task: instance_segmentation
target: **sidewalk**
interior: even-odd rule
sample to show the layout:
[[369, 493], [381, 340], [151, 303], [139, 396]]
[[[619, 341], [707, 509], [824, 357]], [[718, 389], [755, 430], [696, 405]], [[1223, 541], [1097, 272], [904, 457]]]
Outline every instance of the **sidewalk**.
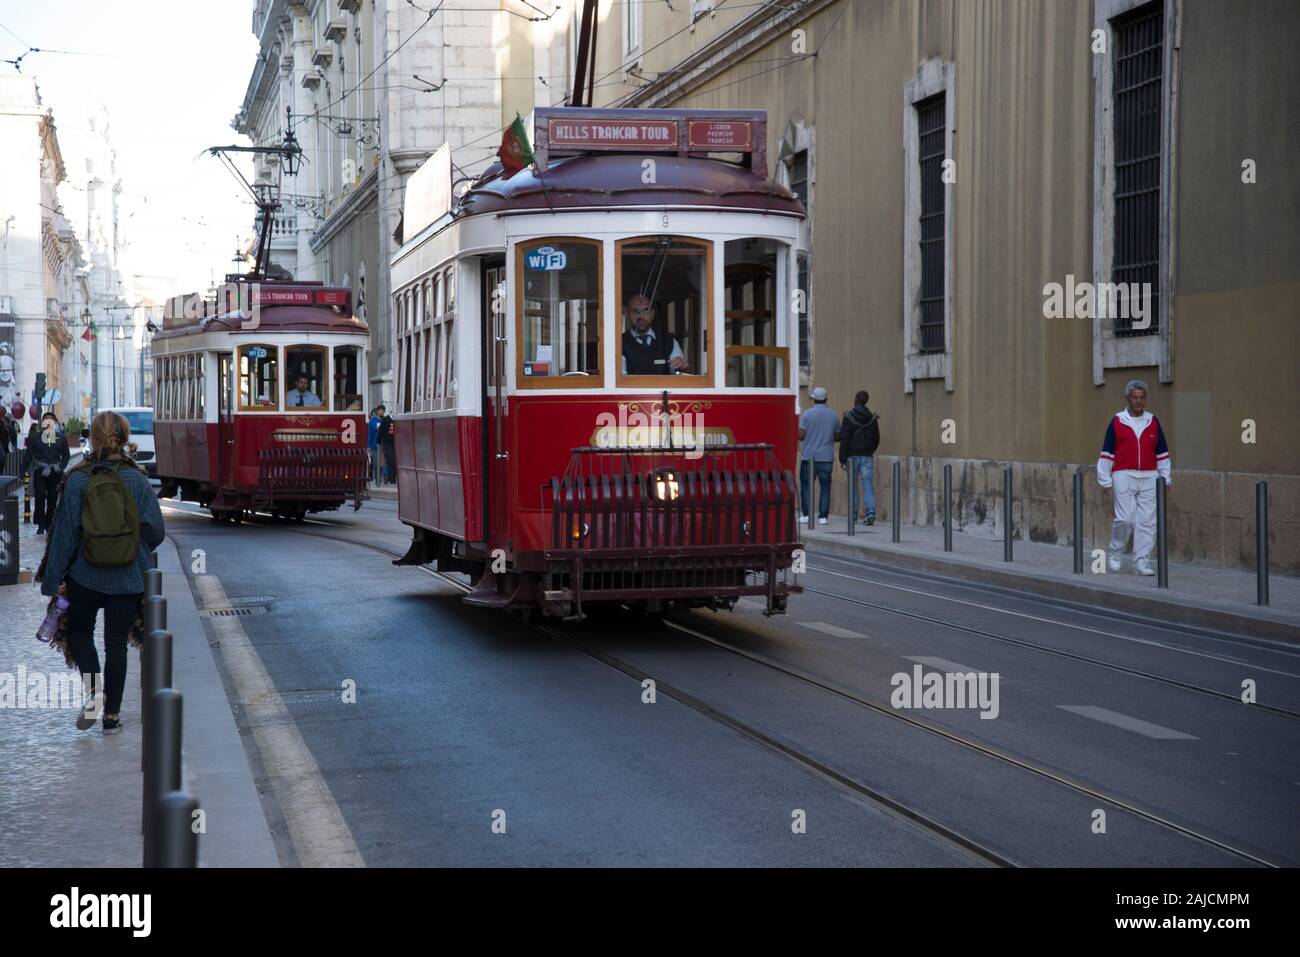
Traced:
[[[76, 709], [49, 707], [23, 694], [25, 708], [0, 700], [0, 867], [137, 867], [141, 865], [140, 677], [138, 652], [131, 651], [122, 710], [123, 732], [106, 738], [97, 727], [84, 733], [75, 729]], [[199, 835], [200, 866], [278, 866], [278, 860], [245, 753], [199, 614], [170, 538], [158, 549], [173, 645], [173, 683], [183, 695], [183, 785], [195, 795], [206, 816], [206, 833]], [[66, 668], [61, 655], [33, 638], [47, 607], [35, 584], [0, 585], [0, 690], [25, 675], [29, 687], [77, 675]], [[21, 565], [30, 570], [38, 564], [46, 541], [36, 536], [33, 525], [20, 525]], [[96, 643], [103, 661], [102, 613], [97, 624]]]
[[953, 552], [943, 552], [943, 527], [902, 525], [898, 545], [891, 542], [891, 524], [856, 525], [854, 537], [848, 537], [844, 515], [810, 531], [801, 525], [801, 537], [814, 557], [817, 552], [878, 562], [900, 568], [1002, 587], [1176, 623], [1253, 636], [1300, 643], [1300, 579], [1271, 574], [1269, 607], [1256, 606], [1256, 578], [1253, 572], [1187, 564], [1169, 564], [1168, 589], [1158, 589], [1155, 577], [1138, 577], [1132, 570], [1131, 555], [1126, 555], [1122, 573], [1093, 574], [1091, 544], [1085, 543], [1084, 574], [1073, 574], [1073, 548], [1020, 540], [1013, 541], [1013, 563], [1003, 562], [1003, 539], [953, 531]]
[[372, 484], [367, 487], [367, 495], [371, 500], [392, 501], [397, 501], [397, 486], [394, 484], [377, 486]]

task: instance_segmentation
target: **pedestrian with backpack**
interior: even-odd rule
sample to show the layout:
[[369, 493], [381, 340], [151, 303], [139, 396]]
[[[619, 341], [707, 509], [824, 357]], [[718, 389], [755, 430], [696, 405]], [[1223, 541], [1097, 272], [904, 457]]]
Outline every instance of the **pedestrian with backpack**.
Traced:
[[[850, 485], [850, 508], [856, 503], [862, 511], [862, 521], [867, 525], [874, 525], [876, 514], [873, 484], [874, 454], [880, 443], [879, 417], [866, 406], [870, 395], [863, 389], [856, 393], [854, 407], [843, 417], [840, 433], [839, 456], [841, 467], [848, 470]], [[859, 481], [863, 489], [860, 498], [857, 491]], [[858, 521], [857, 516], [851, 516], [853, 521]]]
[[[102, 712], [104, 734], [120, 731], [120, 708], [126, 679], [128, 642], [141, 610], [145, 572], [150, 566], [149, 555], [165, 538], [161, 509], [145, 474], [134, 462], [128, 421], [117, 412], [105, 411], [95, 416], [90, 427], [91, 452], [85, 461], [68, 472], [54, 521], [41, 579], [41, 594], [53, 597], [63, 588], [69, 602], [67, 626], [68, 649], [82, 675], [92, 675], [93, 690], [76, 722], [81, 731], [93, 726], [96, 715]], [[105, 615], [105, 666], [103, 675], [93, 638], [96, 618], [101, 607]]]

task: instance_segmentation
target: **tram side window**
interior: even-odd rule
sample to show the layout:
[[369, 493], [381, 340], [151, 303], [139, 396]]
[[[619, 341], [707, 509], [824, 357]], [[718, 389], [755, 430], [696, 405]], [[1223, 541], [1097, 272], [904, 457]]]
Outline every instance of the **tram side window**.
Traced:
[[271, 345], [246, 345], [239, 348], [239, 370], [240, 408], [260, 410], [279, 408], [278, 347]]
[[322, 408], [326, 406], [327, 393], [327, 374], [328, 352], [323, 346], [286, 346], [285, 351], [286, 375], [286, 409], [303, 408]]
[[521, 291], [520, 371], [523, 378], [558, 376], [598, 376], [600, 372], [601, 245], [597, 242], [573, 239], [552, 239], [520, 244], [517, 266], [517, 282]]
[[626, 375], [706, 375], [708, 371], [708, 331], [711, 243], [682, 237], [662, 236], [624, 240], [619, 243], [617, 259], [621, 313], [620, 372]]
[[192, 420], [196, 418], [197, 405], [196, 358], [195, 354], [189, 354], [184, 357], [184, 382], [185, 404], [183, 417], [188, 420]]
[[336, 346], [334, 350], [334, 411], [363, 411], [363, 397], [360, 391], [361, 346]]
[[205, 354], [200, 353], [195, 356], [196, 410], [196, 418], [202, 421], [205, 417], [206, 369]]
[[728, 241], [725, 248], [724, 293], [726, 384], [733, 387], [782, 388], [789, 384], [789, 349], [783, 334], [786, 312], [782, 298], [777, 292], [779, 263], [784, 262], [784, 247], [770, 240], [751, 238]]

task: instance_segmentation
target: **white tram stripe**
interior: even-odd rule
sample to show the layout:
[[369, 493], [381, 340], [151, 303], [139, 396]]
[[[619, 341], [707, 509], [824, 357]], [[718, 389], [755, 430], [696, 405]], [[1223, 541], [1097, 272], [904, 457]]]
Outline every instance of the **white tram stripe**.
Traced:
[[1136, 718], [1095, 706], [1057, 705], [1061, 709], [1155, 739], [1172, 740], [1199, 740], [1196, 736], [1184, 733]]
[[[315, 760], [238, 618], [218, 617], [207, 620], [219, 640], [220, 650], [250, 727], [289, 830], [291, 840], [303, 867], [365, 867], [365, 862]], [[195, 575], [195, 584], [207, 607], [226, 607], [230, 603], [216, 575]]]

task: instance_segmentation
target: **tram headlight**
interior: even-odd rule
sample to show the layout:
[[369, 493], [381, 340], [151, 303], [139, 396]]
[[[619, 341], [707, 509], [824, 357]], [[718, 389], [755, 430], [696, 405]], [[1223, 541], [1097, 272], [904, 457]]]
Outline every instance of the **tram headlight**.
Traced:
[[680, 486], [677, 473], [672, 468], [663, 468], [656, 471], [653, 476], [653, 496], [660, 501], [669, 501], [676, 500], [680, 494]]
[[589, 532], [589, 527], [587, 523], [578, 521], [576, 518], [571, 529], [571, 539], [577, 541], [587, 536]]

